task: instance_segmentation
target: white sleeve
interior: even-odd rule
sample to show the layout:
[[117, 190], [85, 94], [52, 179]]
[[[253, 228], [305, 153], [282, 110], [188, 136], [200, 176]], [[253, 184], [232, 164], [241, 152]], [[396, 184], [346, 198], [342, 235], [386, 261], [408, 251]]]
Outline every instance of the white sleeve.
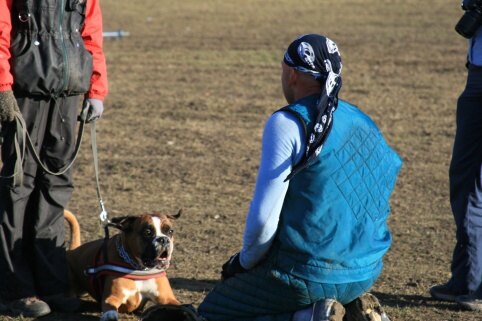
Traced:
[[254, 267], [267, 253], [274, 239], [277, 229], [281, 210], [288, 187], [289, 182], [284, 182], [294, 165], [300, 160], [305, 149], [304, 132], [301, 121], [294, 115], [288, 112], [275, 112], [267, 121], [263, 132], [261, 158], [254, 194], [246, 220], [243, 245], [240, 255], [240, 264], [247, 269]]

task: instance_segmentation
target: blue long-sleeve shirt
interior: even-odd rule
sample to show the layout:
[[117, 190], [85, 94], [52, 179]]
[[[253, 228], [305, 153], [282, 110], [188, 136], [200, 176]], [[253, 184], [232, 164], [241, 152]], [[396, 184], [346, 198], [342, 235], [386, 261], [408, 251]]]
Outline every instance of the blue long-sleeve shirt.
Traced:
[[243, 267], [249, 269], [253, 267], [262, 259], [269, 249], [274, 239], [277, 229], [281, 210], [288, 186], [288, 182], [283, 182], [291, 171], [293, 165], [300, 161], [306, 146], [303, 127], [299, 119], [291, 113], [283, 112], [277, 112], [272, 115], [265, 124], [262, 141], [261, 160], [254, 194], [246, 220], [243, 245], [240, 255], [240, 262]]
[[468, 57], [468, 59], [470, 63], [478, 66], [482, 66], [482, 26], [481, 26], [474, 36], [469, 40]]

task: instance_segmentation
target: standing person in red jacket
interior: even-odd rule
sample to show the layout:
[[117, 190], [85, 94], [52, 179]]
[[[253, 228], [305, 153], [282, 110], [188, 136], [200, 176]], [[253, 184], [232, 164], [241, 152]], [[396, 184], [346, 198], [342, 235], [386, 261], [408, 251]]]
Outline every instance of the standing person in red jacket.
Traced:
[[[107, 79], [105, 59], [102, 49], [102, 18], [98, 0], [0, 0], [0, 120], [3, 139], [2, 150], [3, 165], [0, 175], [0, 313], [22, 314], [26, 317], [38, 317], [54, 311], [71, 312], [79, 308], [82, 301], [65, 297], [68, 285], [63, 212], [73, 192], [72, 166], [62, 173], [71, 162], [76, 143], [76, 128], [79, 105], [84, 98], [84, 105], [90, 105], [90, 113], [86, 121], [93, 121], [102, 115], [104, 98], [107, 93]], [[15, 134], [20, 126], [14, 121], [23, 118], [32, 143], [23, 153], [14, 148], [21, 136]], [[35, 160], [33, 150], [38, 155], [41, 165]]]

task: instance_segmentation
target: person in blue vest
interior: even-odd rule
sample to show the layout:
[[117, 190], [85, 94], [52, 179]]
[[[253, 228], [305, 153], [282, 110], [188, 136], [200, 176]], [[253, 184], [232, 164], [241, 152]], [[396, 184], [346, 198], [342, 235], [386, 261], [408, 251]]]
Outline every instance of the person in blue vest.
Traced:
[[390, 320], [377, 299], [368, 292], [382, 271], [382, 259], [393, 241], [386, 221], [390, 211], [389, 199], [402, 163], [401, 158], [387, 144], [374, 122], [358, 108], [337, 97], [343, 83], [341, 77], [342, 64], [337, 44], [322, 35], [308, 34], [295, 39], [289, 46], [281, 64], [281, 82], [284, 95], [289, 105], [282, 108], [270, 116], [264, 127], [260, 165], [254, 194], [246, 220], [242, 249], [231, 257], [222, 267], [221, 280], [198, 306], [198, 314], [209, 321], [268, 321], [341, 320], [345, 317], [351, 320]]

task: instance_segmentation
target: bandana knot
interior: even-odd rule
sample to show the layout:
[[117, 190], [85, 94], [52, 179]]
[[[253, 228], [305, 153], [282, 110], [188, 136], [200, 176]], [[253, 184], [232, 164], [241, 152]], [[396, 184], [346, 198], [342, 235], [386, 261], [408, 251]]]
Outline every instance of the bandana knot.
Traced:
[[305, 154], [301, 161], [293, 167], [292, 171], [285, 180], [289, 180], [300, 171], [305, 168], [318, 157], [331, 130], [333, 123], [333, 115], [338, 105], [338, 94], [342, 85], [342, 80], [340, 75], [342, 68], [341, 58], [336, 43], [329, 39], [323, 36], [314, 34], [306, 34], [294, 40], [289, 46], [284, 56], [284, 62], [289, 66], [303, 73], [311, 75], [323, 84], [322, 92], [317, 102], [317, 115], [313, 131], [307, 141], [307, 146]]

